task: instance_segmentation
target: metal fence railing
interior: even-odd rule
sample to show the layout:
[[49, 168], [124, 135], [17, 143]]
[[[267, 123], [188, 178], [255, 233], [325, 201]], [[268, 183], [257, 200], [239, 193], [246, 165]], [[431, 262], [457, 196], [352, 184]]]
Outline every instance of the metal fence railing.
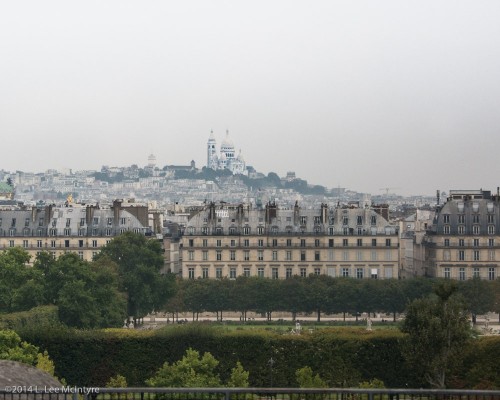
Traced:
[[11, 386], [0, 389], [0, 400], [171, 400], [257, 400], [261, 399], [280, 400], [500, 400], [500, 390], [442, 390], [420, 389], [305, 389], [291, 388], [106, 388], [69, 386], [63, 387], [17, 386]]

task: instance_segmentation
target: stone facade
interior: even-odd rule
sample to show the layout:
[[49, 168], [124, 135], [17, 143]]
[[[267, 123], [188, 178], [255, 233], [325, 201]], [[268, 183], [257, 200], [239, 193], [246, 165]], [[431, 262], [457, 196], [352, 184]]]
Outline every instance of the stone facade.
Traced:
[[423, 241], [423, 245], [425, 249], [425, 269], [424, 274], [428, 276], [464, 280], [475, 277], [483, 279], [495, 280], [498, 276], [500, 252], [500, 198], [498, 194], [492, 196], [490, 191], [478, 190], [452, 190], [445, 204], [437, 210], [431, 229], [427, 231]]
[[385, 212], [383, 207], [376, 208], [355, 206], [331, 207], [325, 204], [316, 209], [302, 209], [298, 204], [288, 209], [283, 209], [270, 202], [264, 208], [256, 209], [246, 205], [215, 204], [211, 203], [191, 218], [186, 226], [182, 240], [182, 278], [235, 278], [242, 275], [281, 279], [295, 275], [306, 276], [310, 274], [381, 279], [398, 277], [399, 239], [397, 226], [390, 224], [381, 214]]

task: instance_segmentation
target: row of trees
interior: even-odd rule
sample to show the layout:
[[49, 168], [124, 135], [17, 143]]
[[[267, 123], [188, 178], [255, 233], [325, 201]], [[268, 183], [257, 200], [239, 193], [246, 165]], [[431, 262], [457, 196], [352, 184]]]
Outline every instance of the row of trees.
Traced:
[[27, 265], [30, 259], [29, 253], [20, 248], [10, 248], [0, 254], [0, 312], [8, 313], [27, 310], [40, 305], [58, 305], [60, 321], [69, 326], [87, 328], [121, 326], [126, 317], [139, 318], [154, 310], [162, 307], [175, 289], [175, 278], [170, 275], [161, 275], [159, 272], [163, 265], [163, 259], [161, 247], [157, 241], [149, 240], [139, 234], [127, 233], [111, 241], [92, 262], [83, 261], [75, 253], [66, 253], [55, 259], [48, 252], [41, 252], [36, 258], [32, 266]]
[[[178, 290], [166, 305], [166, 310], [173, 313], [191, 311], [195, 320], [201, 312], [214, 312], [222, 320], [224, 311], [241, 312], [242, 320], [246, 320], [247, 312], [251, 311], [266, 314], [270, 321], [273, 311], [291, 312], [294, 319], [297, 313], [306, 313], [315, 314], [319, 322], [322, 314], [352, 314], [357, 315], [362, 312], [372, 313], [379, 312], [392, 314], [395, 321], [396, 314], [404, 312], [408, 304], [415, 299], [424, 297], [431, 293], [437, 281], [429, 279], [391, 280], [360, 280], [349, 278], [336, 278], [312, 275], [305, 278], [297, 276], [286, 280], [273, 280], [254, 277], [240, 277], [235, 280], [211, 280], [203, 279], [178, 281]], [[472, 314], [480, 314], [490, 311], [498, 310], [500, 298], [499, 281], [490, 282], [475, 279], [459, 283], [458, 290], [466, 301], [468, 309]]]
[[[10, 248], [0, 253], [0, 313], [23, 311], [42, 305], [58, 305], [60, 320], [68, 326], [87, 328], [121, 326], [126, 317], [140, 318], [153, 311], [167, 311], [177, 315], [181, 312], [192, 312], [195, 319], [201, 312], [214, 312], [221, 320], [225, 311], [240, 312], [244, 321], [249, 311], [266, 314], [270, 321], [274, 311], [291, 312], [294, 317], [299, 313], [316, 314], [318, 322], [323, 314], [351, 314], [383, 312], [392, 314], [394, 319], [412, 300], [424, 297], [431, 292], [435, 281], [427, 279], [393, 280], [360, 280], [349, 278], [333, 278], [326, 276], [293, 277], [285, 280], [273, 280], [255, 277], [240, 277], [236, 280], [220, 279], [176, 280], [172, 274], [163, 275], [159, 273], [163, 265], [163, 254], [159, 242], [134, 233], [126, 233], [115, 238], [101, 250], [98, 256], [91, 262], [81, 260], [75, 253], [66, 253], [55, 260], [50, 253], [43, 252], [38, 255], [32, 266], [27, 266], [30, 257], [26, 251], [20, 248]], [[473, 315], [493, 311], [500, 312], [500, 281], [483, 281], [475, 279], [459, 283], [459, 291], [466, 301], [468, 309]]]

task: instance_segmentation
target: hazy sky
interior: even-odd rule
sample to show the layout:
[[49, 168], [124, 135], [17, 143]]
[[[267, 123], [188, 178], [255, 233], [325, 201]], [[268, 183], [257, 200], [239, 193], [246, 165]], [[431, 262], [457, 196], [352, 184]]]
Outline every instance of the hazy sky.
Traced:
[[291, 1], [221, 1], [35, 0], [31, 1], [1, 1], [0, 6], [0, 99], [1, 169], [41, 172], [49, 168], [98, 169], [103, 165], [124, 166], [135, 164], [145, 166], [150, 152], [156, 155], [158, 165], [187, 164], [194, 158], [199, 168], [206, 164], [206, 144], [211, 128], [220, 144], [227, 128], [237, 149], [241, 149], [247, 163], [263, 173], [274, 171], [283, 176], [288, 169], [312, 183], [380, 194], [385, 186], [400, 194], [433, 194], [436, 189], [492, 189], [500, 185], [500, 0], [337, 1], [333, 0]]

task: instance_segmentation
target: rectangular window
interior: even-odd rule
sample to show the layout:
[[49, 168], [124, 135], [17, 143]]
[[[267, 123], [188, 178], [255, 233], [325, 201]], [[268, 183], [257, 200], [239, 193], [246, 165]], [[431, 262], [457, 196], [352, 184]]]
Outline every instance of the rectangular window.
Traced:
[[292, 245], [292, 241], [291, 239], [287, 239], [286, 241], [286, 245], [287, 247], [291, 247]]
[[279, 268], [272, 268], [272, 279], [277, 279], [279, 278], [278, 269]]
[[230, 242], [230, 246], [233, 247], [237, 246], [236, 245], [236, 242], [233, 238]]
[[55, 240], [51, 240], [51, 247], [54, 248], [56, 247], [56, 241]]
[[465, 215], [461, 214], [462, 215], [458, 215], [458, 223], [461, 224], [465, 224]]
[[221, 247], [222, 245], [222, 243], [220, 239], [217, 239], [216, 242], [216, 247]]
[[343, 261], [349, 261], [349, 251], [343, 251]]
[[191, 267], [189, 268], [188, 269], [188, 278], [190, 279], [194, 279], [195, 275], [194, 277], [194, 269], [195, 268]]
[[473, 278], [480, 278], [480, 271], [479, 267], [474, 267], [473, 270]]
[[459, 250], [458, 253], [458, 260], [461, 261], [465, 261], [465, 251], [463, 250]]
[[258, 261], [263, 261], [264, 259], [263, 251], [261, 250], [259, 250], [258, 253]]
[[217, 250], [216, 253], [216, 259], [217, 261], [221, 261], [222, 259], [222, 252], [221, 250]]
[[208, 261], [208, 251], [204, 250], [203, 252], [202, 250], [202, 260], [204, 261]]
[[278, 246], [278, 242], [277, 239], [272, 239], [272, 247], [276, 247]]
[[306, 247], [306, 243], [305, 239], [301, 239], [300, 242], [300, 246], [302, 247]]
[[259, 235], [263, 235], [264, 233], [264, 227], [262, 226], [258, 226], [257, 229], [257, 234]]
[[460, 267], [459, 270], [459, 280], [463, 281], [466, 280], [465, 268], [464, 267]]
[[231, 261], [235, 261], [236, 259], [236, 251], [232, 250], [230, 252], [230, 259]]
[[208, 278], [209, 276], [209, 269], [207, 267], [203, 267], [202, 270], [202, 277], [204, 278]]
[[451, 271], [449, 267], [445, 267], [444, 270], [444, 276], [442, 276], [446, 279], [450, 279], [451, 277]]
[[315, 239], [315, 247], [320, 247], [320, 240], [319, 239]]
[[314, 275], [321, 275], [321, 269], [319, 268], [314, 268]]
[[193, 261], [194, 259], [194, 251], [189, 251], [188, 254], [188, 259], [189, 261]]
[[316, 261], [320, 261], [320, 252], [318, 251], [315, 252], [314, 260]]
[[357, 241], [357, 245], [358, 247], [362, 247], [363, 243], [362, 245], [362, 239], [358, 238]]
[[334, 261], [335, 257], [334, 256], [334, 250], [328, 250], [328, 261]]
[[43, 247], [42, 240], [37, 240], [37, 248], [41, 248]]
[[264, 268], [260, 267], [259, 267], [257, 271], [257, 276], [261, 278], [264, 278]]
[[83, 251], [78, 251], [78, 256], [80, 260], [83, 260], [84, 256]]
[[303, 267], [301, 268], [300, 269], [300, 276], [302, 277], [306, 277], [307, 275], [307, 269]]
[[495, 280], [496, 278], [496, 268], [494, 267], [489, 267], [488, 272], [488, 279], [491, 280]]
[[473, 246], [475, 247], [479, 247], [479, 239], [475, 238], [474, 240], [473, 238]]
[[292, 268], [286, 268], [286, 278], [291, 278], [292, 276]]
[[391, 239], [386, 239], [386, 247], [390, 247], [391, 245]]
[[480, 261], [480, 251], [478, 250], [474, 250], [473, 253], [473, 260], [476, 261]]
[[23, 240], [23, 248], [28, 248], [28, 240]]
[[92, 247], [98, 247], [97, 240], [92, 240]]
[[235, 279], [236, 277], [236, 268], [232, 267], [231, 269], [230, 267], [230, 279]]
[[258, 239], [258, 247], [262, 247], [264, 246], [264, 242], [263, 239]]
[[489, 262], [490, 261], [495, 261], [495, 250], [489, 250], [488, 255]]
[[372, 215], [370, 219], [371, 223], [372, 226], [376, 225], [377, 221], [375, 220], [377, 219], [375, 215]]
[[222, 268], [218, 267], [216, 269], [216, 277], [217, 279], [221, 279], [222, 277]]
[[194, 239], [189, 239], [188, 244], [189, 247], [194, 247]]
[[244, 244], [243, 242], [244, 247], [249, 247], [249, 239], [244, 239]]
[[243, 267], [243, 276], [248, 277], [250, 277], [250, 269], [249, 267], [245, 267], [244, 269]]
[[459, 225], [458, 228], [458, 234], [462, 234], [461, 235], [465, 234], [465, 226], [463, 225]]
[[473, 225], [473, 234], [475, 235], [479, 235], [480, 233], [480, 225]]
[[450, 216], [449, 214], [445, 214], [444, 216], [443, 214], [443, 221], [444, 223], [449, 224], [450, 222]]
[[494, 222], [494, 215], [490, 214], [487, 217], [487, 221], [489, 224], [493, 224]]
[[363, 261], [363, 252], [361, 251], [356, 251], [356, 260], [359, 261]]
[[371, 243], [372, 241], [372, 247], [376, 247], [377, 245], [377, 239], [372, 239]]
[[286, 261], [291, 261], [292, 259], [292, 252], [290, 251], [286, 251]]
[[245, 250], [244, 253], [244, 261], [249, 261], [250, 259], [250, 252], [247, 250]]
[[272, 254], [272, 259], [273, 261], [277, 261], [278, 260], [278, 256], [277, 251], [273, 251]]
[[334, 247], [334, 239], [329, 239], [329, 245], [330, 249], [332, 247]]
[[449, 247], [450, 245], [450, 241], [449, 239], [445, 239], [444, 241], [444, 245], [445, 247]]
[[450, 234], [451, 230], [450, 225], [444, 225], [443, 228], [443, 234]]
[[203, 239], [202, 242], [202, 247], [208, 247], [208, 241], [207, 239]]
[[343, 269], [342, 267], [342, 277], [349, 277], [349, 268], [344, 267]]
[[306, 261], [306, 253], [305, 251], [301, 251], [301, 261]]
[[348, 239], [343, 239], [343, 246], [346, 247], [348, 246]]
[[459, 246], [461, 247], [465, 247], [465, 240], [463, 239], [459, 239]]
[[364, 272], [363, 268], [357, 268], [356, 271], [356, 278], [359, 279], [363, 279]]
[[371, 261], [377, 261], [377, 252], [376, 250], [372, 250], [371, 253]]

